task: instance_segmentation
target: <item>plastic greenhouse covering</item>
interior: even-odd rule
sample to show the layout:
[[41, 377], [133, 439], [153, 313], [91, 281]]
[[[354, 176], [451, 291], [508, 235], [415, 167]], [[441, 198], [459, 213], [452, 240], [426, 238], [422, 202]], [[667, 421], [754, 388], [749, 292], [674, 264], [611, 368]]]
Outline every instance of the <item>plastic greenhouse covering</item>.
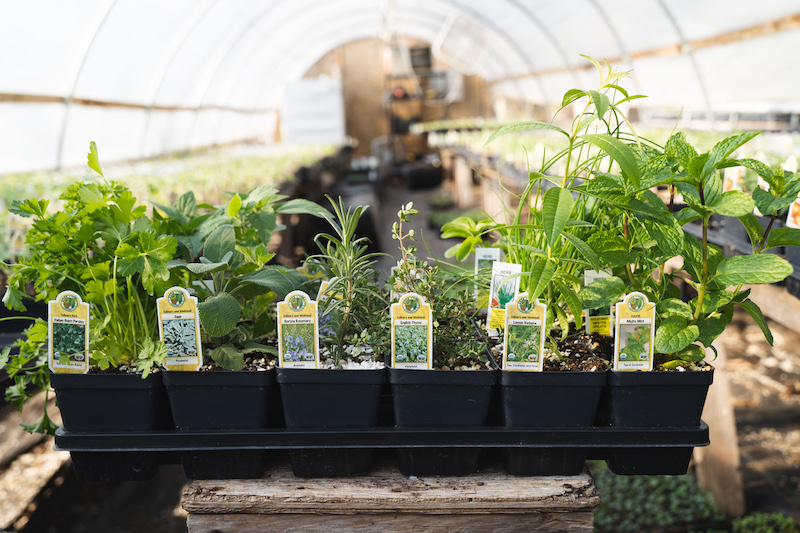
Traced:
[[596, 72], [580, 54], [606, 59], [635, 75], [631, 90], [650, 96], [641, 106], [709, 112], [800, 113], [800, 75], [795, 54], [800, 47], [800, 4], [793, 0], [498, 0], [72, 0], [0, 2], [0, 174], [82, 164], [88, 139], [102, 139], [106, 159], [136, 159], [176, 150], [271, 135], [285, 104], [285, 86], [298, 81], [323, 54], [347, 42], [390, 35], [410, 37], [432, 43], [434, 55], [465, 73], [483, 76], [495, 94], [531, 103], [554, 105], [566, 89], [594, 83]]

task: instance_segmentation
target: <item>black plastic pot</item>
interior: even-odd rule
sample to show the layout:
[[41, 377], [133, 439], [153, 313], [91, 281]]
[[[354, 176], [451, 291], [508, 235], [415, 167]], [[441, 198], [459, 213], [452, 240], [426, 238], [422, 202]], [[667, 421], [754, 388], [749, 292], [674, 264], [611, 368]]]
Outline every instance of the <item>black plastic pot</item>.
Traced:
[[[433, 428], [481, 427], [486, 424], [493, 388], [498, 378], [498, 372], [494, 370], [477, 371], [465, 370], [414, 370], [389, 368], [389, 380], [391, 384], [396, 426], [403, 428]], [[478, 470], [481, 448], [465, 448], [457, 447], [439, 448], [398, 448], [398, 462], [401, 473], [405, 475], [467, 475]]]
[[[602, 422], [617, 427], [698, 427], [709, 386], [713, 381], [713, 366], [709, 371], [665, 372], [609, 372], [607, 393], [602, 402], [601, 410]], [[609, 467], [615, 474], [630, 475], [673, 475], [687, 473], [692, 448], [661, 448], [657, 447], [639, 448], [632, 447], [609, 450], [606, 459]]]
[[[266, 428], [269, 420], [270, 391], [275, 381], [275, 370], [264, 371], [164, 372], [163, 379], [167, 391], [176, 430], [248, 430]], [[265, 469], [267, 456], [263, 450], [222, 450], [218, 451], [187, 451], [180, 454], [186, 478], [195, 479], [248, 479], [261, 477]]]
[[162, 373], [156, 371], [143, 380], [139, 374], [50, 374], [50, 383], [55, 391], [65, 431], [123, 431], [172, 429], [172, 422], [166, 392], [162, 384]]
[[[376, 426], [381, 391], [386, 379], [385, 370], [342, 370], [277, 368], [277, 374], [286, 425], [289, 429], [371, 428]], [[363, 475], [370, 472], [373, 454], [371, 449], [303, 449], [290, 451], [290, 458], [294, 474], [299, 477], [333, 477]]]
[[[162, 374], [157, 372], [143, 379], [137, 374], [50, 374], [50, 384], [55, 390], [64, 430], [72, 432], [97, 432], [142, 431], [170, 429], [172, 425], [166, 393], [162, 385]], [[115, 481], [148, 479], [153, 476], [157, 467], [155, 454], [147, 452], [110, 453], [72, 452], [73, 467], [78, 479], [84, 481]]]
[[[596, 418], [600, 398], [609, 372], [524, 372], [500, 371], [503, 413], [503, 426], [508, 427], [592, 427]], [[506, 470], [512, 475], [577, 475], [583, 470], [588, 450], [583, 448], [507, 448], [503, 450]]]

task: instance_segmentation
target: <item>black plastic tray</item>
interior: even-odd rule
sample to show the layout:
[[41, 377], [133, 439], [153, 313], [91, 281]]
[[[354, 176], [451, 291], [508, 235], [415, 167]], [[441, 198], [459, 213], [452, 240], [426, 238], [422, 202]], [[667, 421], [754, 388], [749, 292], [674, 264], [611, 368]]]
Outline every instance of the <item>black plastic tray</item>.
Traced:
[[385, 449], [389, 448], [432, 447], [529, 448], [673, 448], [704, 446], [709, 445], [709, 428], [704, 421], [697, 427], [628, 428], [612, 427], [572, 428], [514, 428], [492, 427], [464, 428], [406, 428], [384, 427], [368, 429], [300, 430], [272, 429], [263, 430], [114, 432], [109, 433], [69, 432], [59, 429], [55, 437], [55, 449], [74, 452], [166, 452], [212, 450], [363, 448]]

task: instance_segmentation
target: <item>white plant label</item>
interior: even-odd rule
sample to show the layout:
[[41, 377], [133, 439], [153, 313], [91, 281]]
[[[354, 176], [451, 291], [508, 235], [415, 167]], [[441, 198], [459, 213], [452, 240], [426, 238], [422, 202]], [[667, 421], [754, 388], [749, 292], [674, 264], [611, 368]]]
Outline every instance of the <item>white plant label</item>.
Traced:
[[158, 328], [161, 341], [166, 345], [168, 350], [164, 365], [168, 370], [181, 371], [190, 371], [199, 370], [203, 364], [202, 345], [197, 306], [197, 298], [190, 295], [186, 289], [176, 286], [167, 290], [163, 297], [157, 299]]
[[300, 291], [293, 291], [287, 295], [285, 300], [277, 304], [278, 324], [279, 366], [289, 368], [319, 368], [319, 351], [317, 303], [304, 292]]
[[48, 358], [48, 367], [53, 373], [80, 374], [88, 372], [89, 330], [89, 305], [83, 302], [81, 297], [73, 291], [65, 291], [58, 294], [56, 299], [48, 302], [48, 333], [49, 337]]
[[522, 293], [512, 302], [506, 304], [504, 346], [504, 353], [502, 365], [503, 370], [541, 372], [543, 368], [544, 345], [546, 334], [546, 315], [547, 305], [539, 303], [538, 299], [531, 302], [528, 297], [528, 293]]
[[504, 328], [505, 324], [505, 314], [506, 304], [513, 301], [519, 294], [520, 274], [522, 270], [522, 265], [497, 261], [492, 266], [490, 289], [490, 305], [487, 315], [487, 327], [491, 336], [498, 336], [498, 330]]
[[491, 276], [493, 263], [501, 260], [501, 254], [502, 252], [500, 248], [475, 248], [475, 261], [474, 270], [476, 283], [475, 284], [476, 309], [487, 309], [489, 306], [489, 300]]
[[649, 301], [645, 294], [638, 292], [634, 292], [625, 296], [622, 302], [615, 304], [615, 336], [613, 369], [620, 371], [649, 371], [653, 369], [654, 332], [655, 328], [655, 303]]
[[414, 293], [408, 293], [401, 296], [399, 302], [391, 304], [391, 343], [392, 367], [397, 368], [428, 370], [432, 369], [433, 350], [432, 333], [432, 315], [430, 306], [421, 295]]

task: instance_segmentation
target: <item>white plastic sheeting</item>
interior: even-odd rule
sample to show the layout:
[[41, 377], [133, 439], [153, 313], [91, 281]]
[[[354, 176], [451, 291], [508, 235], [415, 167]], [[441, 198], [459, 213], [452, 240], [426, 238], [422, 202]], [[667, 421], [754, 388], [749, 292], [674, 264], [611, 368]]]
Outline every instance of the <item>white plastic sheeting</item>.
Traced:
[[795, 0], [429, 0], [34, 0], [0, 3], [0, 173], [81, 164], [89, 140], [98, 140], [106, 159], [137, 159], [169, 151], [262, 136], [272, 136], [288, 83], [296, 82], [315, 61], [334, 47], [359, 39], [398, 34], [434, 43], [446, 59], [488, 79], [497, 94], [541, 104], [557, 104], [565, 89], [596, 84], [596, 75], [579, 54], [611, 59], [622, 68], [635, 72], [631, 90], [649, 95], [643, 106], [714, 111], [800, 112], [800, 74], [793, 56], [800, 47], [800, 4]]

